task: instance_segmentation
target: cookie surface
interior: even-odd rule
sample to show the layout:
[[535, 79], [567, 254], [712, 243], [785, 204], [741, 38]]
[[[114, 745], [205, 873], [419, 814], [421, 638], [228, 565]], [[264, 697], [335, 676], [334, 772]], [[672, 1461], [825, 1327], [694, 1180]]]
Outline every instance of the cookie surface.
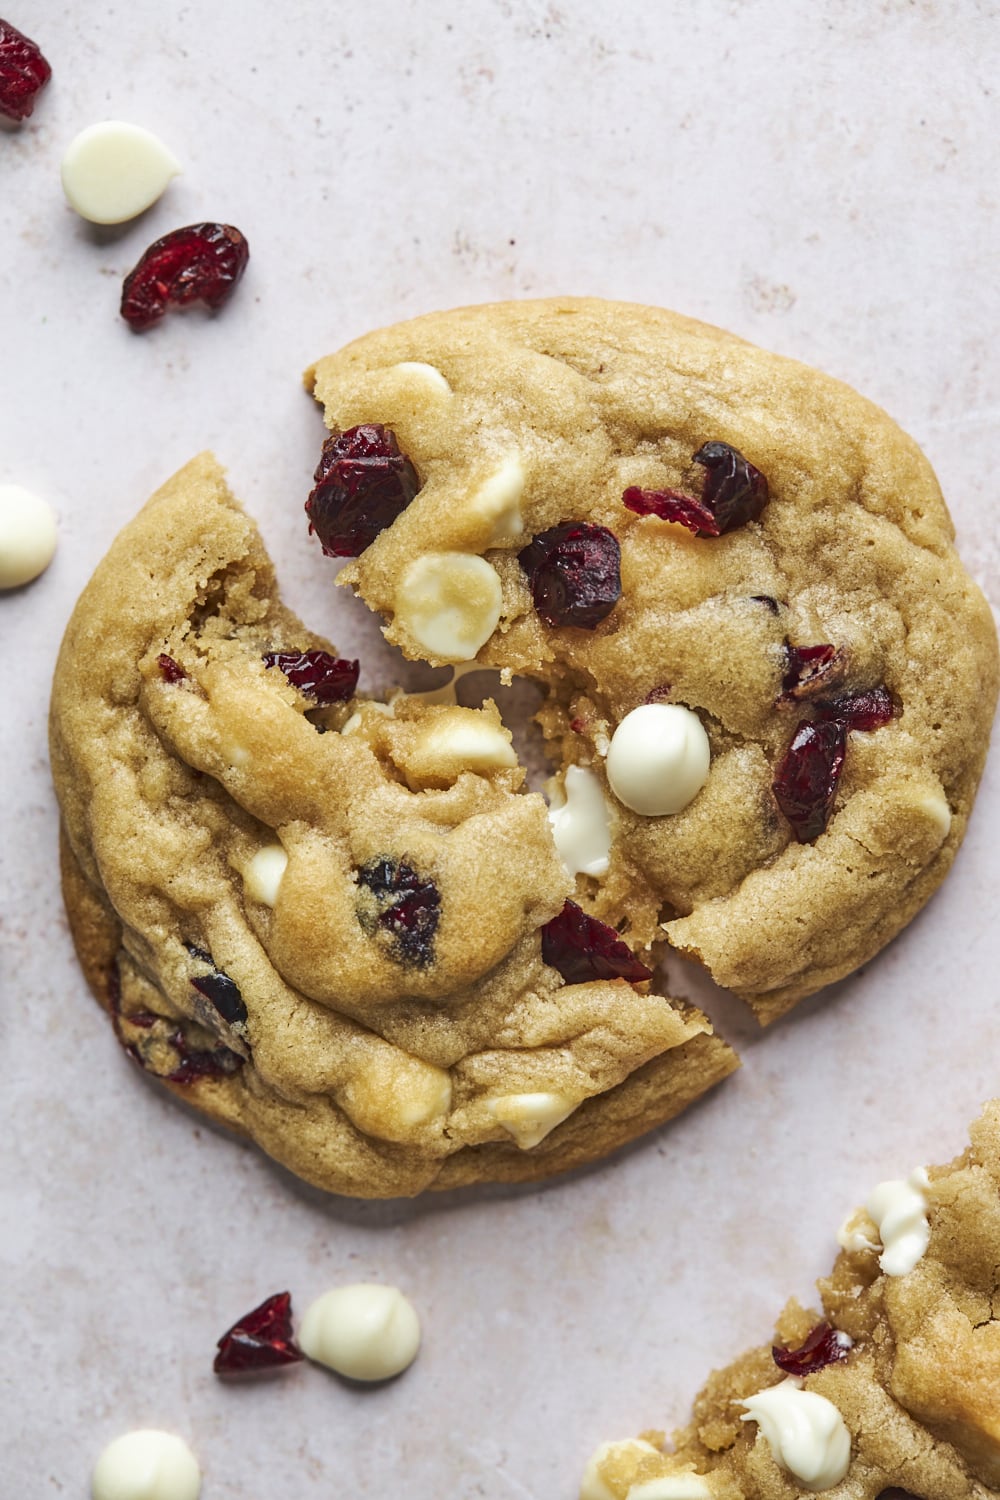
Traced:
[[355, 696], [356, 672], [281, 604], [259, 533], [230, 495], [216, 461], [202, 455], [167, 483], [115, 542], [82, 596], [67, 629], [53, 684], [50, 751], [63, 817], [63, 883], [71, 926], [85, 973], [129, 1054], [176, 1093], [256, 1141], [299, 1175], [325, 1188], [374, 1198], [487, 1180], [537, 1178], [597, 1157], [674, 1114], [736, 1066], [733, 1055], [698, 1012], [650, 993], [577, 954], [570, 983], [542, 946], [572, 887], [553, 845], [544, 800], [522, 790], [522, 773], [493, 704], [474, 710], [402, 697], [385, 706]]
[[[923, 1500], [985, 1500], [1000, 1492], [1000, 1101], [993, 1100], [972, 1128], [969, 1150], [948, 1166], [929, 1169], [922, 1213], [907, 1202], [906, 1183], [886, 1184], [919, 1240], [893, 1266], [889, 1246], [902, 1238], [885, 1217], [879, 1226], [861, 1209], [842, 1229], [843, 1249], [829, 1278], [819, 1283], [822, 1313], [810, 1312], [791, 1302], [778, 1322], [775, 1346], [800, 1348], [823, 1319], [822, 1353], [801, 1365], [802, 1376], [786, 1377], [767, 1344], [712, 1375], [695, 1402], [692, 1422], [674, 1435], [673, 1452], [662, 1453], [662, 1434], [604, 1446], [593, 1456], [580, 1500], [668, 1500], [672, 1496], [706, 1500], [786, 1500], [817, 1489], [853, 1500], [873, 1500], [894, 1485]], [[838, 1414], [847, 1435], [827, 1482], [803, 1483], [786, 1464], [797, 1459], [793, 1439], [780, 1420], [765, 1436], [764, 1423], [744, 1420], [756, 1394], [781, 1388], [788, 1377], [800, 1380], [800, 1389], [824, 1400], [821, 1410], [831, 1432]]]
[[[386, 619], [385, 634], [410, 656], [438, 663], [466, 658], [542, 681], [550, 694], [540, 718], [558, 767], [586, 771], [605, 799], [611, 834], [608, 868], [598, 877], [578, 875], [576, 899], [643, 949], [661, 939], [704, 964], [717, 982], [744, 997], [764, 1023], [873, 956], [915, 914], [944, 877], [962, 838], [985, 756], [997, 689], [996, 634], [988, 607], [953, 551], [951, 523], [935, 477], [914, 443], [883, 412], [839, 382], [719, 331], [660, 310], [582, 298], [471, 307], [427, 316], [367, 336], [317, 364], [306, 377], [335, 432], [378, 423], [391, 430], [418, 478], [415, 495], [382, 530], [354, 537], [356, 557], [339, 575]], [[625, 716], [651, 701], [690, 709], [706, 731], [712, 760], [704, 787], [680, 812], [654, 817], [627, 806], [608, 784], [607, 749]], [[569, 523], [608, 530], [620, 546], [620, 596], [597, 621], [553, 625], [541, 616], [529, 547]], [[623, 493], [703, 499], [705, 444], [736, 451], [764, 477], [768, 499], [743, 522], [715, 537], [625, 506]], [[783, 771], [793, 791], [829, 803], [820, 827], [794, 829], [773, 790]], [[874, 696], [886, 712], [865, 717], [854, 710]], [[792, 748], [801, 730], [808, 744], [797, 761]]]

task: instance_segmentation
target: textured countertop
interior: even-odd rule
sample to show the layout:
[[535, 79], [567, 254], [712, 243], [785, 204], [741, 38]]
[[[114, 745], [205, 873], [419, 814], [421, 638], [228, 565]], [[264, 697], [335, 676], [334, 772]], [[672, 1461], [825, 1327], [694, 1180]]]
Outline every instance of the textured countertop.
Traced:
[[[687, 1115], [608, 1163], [551, 1185], [374, 1205], [324, 1198], [163, 1097], [126, 1063], [77, 972], [61, 907], [44, 723], [52, 665], [71, 605], [116, 532], [163, 479], [201, 447], [213, 447], [263, 529], [290, 601], [362, 662], [362, 688], [385, 688], [401, 670], [364, 608], [332, 584], [301, 511], [323, 430], [299, 377], [308, 362], [368, 328], [437, 307], [517, 296], [586, 292], [672, 306], [830, 371], [885, 406], [923, 445], [944, 483], [966, 565], [1000, 604], [994, 465], [1000, 421], [997, 141], [1000, 13], [989, 0], [828, 0], [806, 7], [776, 0], [622, 0], [616, 21], [598, 0], [382, 0], [377, 5], [206, 1], [178, 6], [8, 1], [7, 17], [44, 45], [55, 79], [25, 127], [0, 131], [0, 476], [48, 496], [61, 520], [58, 556], [37, 584], [0, 598], [0, 762], [9, 778], [0, 827], [0, 1248], [5, 1334], [0, 1374], [0, 1490], [5, 1495], [82, 1497], [99, 1447], [133, 1425], [169, 1426], [190, 1438], [205, 1469], [204, 1500], [406, 1495], [411, 1500], [572, 1500], [585, 1458], [600, 1439], [680, 1423], [707, 1370], [770, 1333], [774, 1315], [830, 1267], [837, 1224], [877, 1181], [961, 1150], [968, 1121], [1000, 1086], [995, 905], [1000, 772], [994, 758], [954, 871], [922, 916], [867, 969], [761, 1035], [742, 1007], [675, 960], [665, 982], [700, 999], [743, 1055], [744, 1070]], [[224, 1388], [210, 1374], [215, 1338], [259, 1299], [288, 1286], [298, 1309], [333, 1283], [362, 1278], [400, 1283], [424, 1315], [425, 1345], [415, 1368], [389, 1387], [357, 1391], [308, 1366], [247, 1389]], [[138, 338], [116, 316], [121, 278], [153, 237], [201, 217], [238, 223], [253, 252], [246, 281], [223, 316], [181, 316]], [[64, 146], [82, 126], [113, 116], [159, 132], [186, 168], [154, 209], [121, 230], [92, 230], [64, 206], [57, 171]]]

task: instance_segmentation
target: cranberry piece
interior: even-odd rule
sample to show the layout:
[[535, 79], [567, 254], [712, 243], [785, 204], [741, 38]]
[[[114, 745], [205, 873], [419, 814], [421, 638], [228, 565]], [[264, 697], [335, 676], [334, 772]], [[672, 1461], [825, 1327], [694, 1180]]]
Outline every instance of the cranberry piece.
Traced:
[[235, 1052], [223, 1046], [210, 1049], [196, 1049], [191, 1046], [183, 1029], [177, 1029], [169, 1039], [180, 1059], [179, 1065], [165, 1075], [167, 1081], [178, 1084], [188, 1084], [203, 1078], [215, 1078], [229, 1076], [237, 1072], [244, 1062], [244, 1058]]
[[803, 647], [794, 646], [785, 640], [786, 665], [782, 681], [782, 692], [778, 700], [779, 704], [788, 704], [811, 698], [828, 689], [841, 679], [846, 669], [847, 657], [844, 651], [829, 643]]
[[624, 979], [634, 984], [650, 979], [653, 972], [633, 956], [614, 928], [587, 914], [573, 901], [567, 899], [561, 912], [541, 928], [543, 962], [556, 969], [567, 983], [576, 984], [598, 979]]
[[604, 527], [585, 522], [569, 522], [551, 528], [537, 535], [519, 554], [519, 561], [530, 581], [534, 605], [541, 618], [552, 627], [567, 626], [592, 629], [611, 613], [621, 594], [620, 567], [620, 546], [614, 534]]
[[337, 659], [323, 650], [310, 650], [302, 653], [288, 652], [269, 652], [264, 654], [263, 659], [267, 667], [277, 666], [292, 685], [322, 705], [347, 701], [354, 695], [359, 675], [359, 660]]
[[881, 727], [891, 721], [896, 712], [895, 704], [888, 690], [883, 685], [874, 688], [842, 696], [831, 701], [823, 700], [817, 706], [823, 718], [842, 722], [849, 729], [865, 730], [869, 731]]
[[380, 930], [390, 934], [390, 955], [398, 961], [424, 968], [433, 962], [433, 943], [440, 917], [440, 895], [433, 881], [422, 877], [408, 864], [385, 856], [370, 861], [358, 871], [359, 882], [373, 900], [359, 905], [358, 916], [362, 926], [369, 932]]
[[317, 535], [326, 556], [358, 557], [381, 531], [390, 526], [411, 502], [421, 486], [413, 464], [400, 450], [394, 432], [380, 424], [367, 424], [328, 436], [324, 443], [321, 458], [314, 475], [314, 487], [304, 507], [310, 518], [309, 531]]
[[208, 974], [194, 976], [191, 980], [193, 987], [210, 1002], [218, 1013], [230, 1026], [243, 1026], [249, 1017], [239, 987], [227, 974], [217, 968], [210, 954], [192, 944], [187, 944], [188, 951], [197, 961], [209, 965], [211, 970]]
[[671, 697], [672, 691], [672, 685], [668, 682], [664, 682], [652, 688], [647, 694], [643, 700], [643, 704], [653, 704], [667, 701]]
[[242, 1317], [218, 1340], [213, 1370], [218, 1375], [240, 1375], [283, 1367], [302, 1361], [304, 1356], [293, 1340], [290, 1293], [286, 1291], [270, 1297]]
[[845, 1359], [853, 1346], [853, 1341], [847, 1333], [835, 1329], [825, 1320], [815, 1326], [801, 1345], [795, 1349], [777, 1345], [772, 1347], [772, 1355], [777, 1366], [789, 1375], [804, 1377], [814, 1373], [828, 1365]]
[[174, 684], [187, 678], [188, 673], [172, 657], [166, 654], [160, 654], [157, 659], [158, 666], [162, 677], [167, 683]]
[[8, 22], [0, 19], [0, 114], [16, 122], [22, 121], [32, 114], [37, 96], [51, 78], [51, 68], [36, 43], [23, 34]]
[[773, 782], [773, 791], [779, 807], [791, 826], [799, 843], [813, 842], [826, 828], [843, 767], [846, 745], [846, 727], [842, 721], [832, 719], [817, 722], [803, 721], [798, 726]]
[[766, 477], [736, 449], [720, 440], [704, 443], [692, 459], [706, 470], [701, 498], [680, 490], [646, 491], [634, 486], [625, 490], [622, 499], [627, 508], [640, 515], [653, 514], [664, 520], [679, 523], [700, 536], [719, 536], [758, 518], [770, 497]]
[[249, 256], [247, 240], [234, 226], [205, 222], [180, 228], [155, 241], [124, 281], [120, 313], [135, 331], [145, 330], [161, 320], [170, 306], [185, 306], [199, 299], [214, 309], [221, 307], [231, 296], [245, 271]]

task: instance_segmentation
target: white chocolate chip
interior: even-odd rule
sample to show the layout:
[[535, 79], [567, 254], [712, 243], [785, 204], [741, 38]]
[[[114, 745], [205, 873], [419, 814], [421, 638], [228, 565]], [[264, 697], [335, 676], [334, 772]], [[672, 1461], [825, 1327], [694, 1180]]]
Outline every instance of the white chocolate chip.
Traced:
[[201, 1476], [198, 1464], [187, 1444], [176, 1435], [153, 1429], [143, 1429], [127, 1433], [112, 1441], [101, 1453], [94, 1468], [91, 1481], [92, 1500], [197, 1500], [201, 1487]]
[[747, 1409], [741, 1420], [757, 1422], [776, 1462], [810, 1491], [818, 1492], [830, 1489], [844, 1478], [851, 1462], [851, 1436], [840, 1412], [832, 1402], [818, 1393], [803, 1389], [799, 1379], [793, 1377], [741, 1401]]
[[312, 1303], [305, 1313], [299, 1333], [299, 1343], [306, 1356], [353, 1380], [378, 1381], [389, 1379], [406, 1369], [416, 1357], [420, 1342], [420, 1323], [414, 1307], [397, 1287], [369, 1283], [359, 1283], [330, 1290]]
[[588, 1460], [581, 1483], [579, 1500], [616, 1500], [616, 1496], [601, 1477], [600, 1471], [606, 1461], [635, 1456], [636, 1461], [647, 1455], [655, 1455], [658, 1451], [643, 1439], [632, 1438], [613, 1442], [602, 1442]]
[[890, 1180], [878, 1184], [867, 1201], [866, 1208], [878, 1228], [883, 1248], [878, 1264], [887, 1276], [900, 1276], [911, 1271], [926, 1251], [930, 1236], [927, 1214], [927, 1201], [923, 1190], [929, 1185], [926, 1169], [918, 1168], [905, 1180]]
[[398, 1091], [395, 1101], [397, 1117], [404, 1126], [417, 1126], [427, 1124], [450, 1111], [452, 1098], [452, 1081], [448, 1071], [425, 1063], [418, 1076], [409, 1073], [405, 1081], [405, 1086]]
[[951, 829], [952, 815], [950, 807], [944, 796], [936, 792], [929, 792], [918, 799], [916, 805], [936, 827], [940, 832], [942, 842], [948, 835]]
[[450, 385], [440, 370], [428, 363], [417, 361], [402, 361], [391, 367], [389, 373], [401, 377], [411, 384], [416, 384], [427, 394], [435, 397], [450, 396], [452, 392]]
[[247, 865], [244, 877], [247, 893], [255, 900], [272, 908], [276, 905], [280, 885], [288, 863], [288, 855], [280, 844], [265, 845], [256, 852]]
[[156, 136], [141, 127], [119, 121], [106, 121], [87, 127], [74, 138], [64, 154], [61, 170], [63, 190], [70, 206], [85, 219], [96, 224], [118, 224], [136, 217], [154, 204], [181, 169], [174, 156]]
[[712, 1500], [712, 1491], [704, 1479], [693, 1473], [682, 1473], [652, 1479], [632, 1486], [627, 1493], [626, 1500]]
[[507, 456], [498, 469], [483, 482], [470, 498], [468, 508], [490, 526], [488, 546], [515, 539], [523, 534], [523, 520], [520, 507], [525, 481], [525, 471], [519, 455], [515, 453]]
[[487, 1108], [494, 1119], [513, 1136], [519, 1148], [525, 1150], [536, 1146], [577, 1108], [579, 1102], [557, 1092], [533, 1092], [496, 1097], [487, 1101]]
[[420, 756], [431, 763], [440, 762], [443, 768], [467, 769], [481, 774], [496, 769], [509, 769], [517, 766], [517, 756], [507, 734], [487, 721], [479, 710], [456, 707], [427, 723], [421, 730], [417, 742]]
[[600, 781], [592, 771], [584, 767], [570, 766], [565, 773], [562, 803], [552, 802], [548, 816], [558, 854], [569, 875], [573, 877], [580, 873], [597, 877], [604, 875], [608, 871], [611, 842], [608, 808]]
[[619, 724], [612, 737], [606, 760], [608, 780], [614, 794], [624, 805], [645, 816], [659, 816], [679, 813], [692, 801], [707, 779], [710, 762], [710, 745], [698, 714], [681, 705], [656, 703], [643, 705], [631, 711]]
[[49, 564], [55, 551], [57, 536], [54, 513], [46, 501], [19, 485], [3, 483], [0, 487], [0, 589], [10, 589], [22, 586], [39, 576]]
[[864, 1210], [854, 1210], [843, 1222], [837, 1232], [837, 1241], [841, 1248], [852, 1254], [879, 1249], [878, 1242], [871, 1239], [865, 1231], [866, 1226], [870, 1226], [870, 1220]]
[[426, 553], [411, 564], [397, 589], [395, 611], [398, 621], [430, 656], [445, 661], [464, 662], [477, 653], [497, 628], [502, 606], [502, 592], [498, 574], [483, 558], [466, 552]]

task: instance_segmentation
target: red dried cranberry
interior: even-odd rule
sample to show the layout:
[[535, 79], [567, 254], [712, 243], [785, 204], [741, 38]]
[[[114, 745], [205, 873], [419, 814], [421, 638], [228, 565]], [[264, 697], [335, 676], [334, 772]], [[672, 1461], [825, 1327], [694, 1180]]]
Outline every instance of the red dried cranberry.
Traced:
[[161, 320], [170, 306], [184, 306], [199, 300], [214, 309], [221, 307], [231, 296], [245, 271], [249, 256], [247, 240], [234, 226], [206, 222], [180, 228], [155, 241], [146, 251], [137, 265], [125, 279], [121, 303], [121, 314], [135, 331], [145, 330]]
[[386, 856], [370, 861], [358, 870], [359, 883], [373, 900], [363, 901], [358, 906], [358, 918], [365, 931], [382, 930], [390, 935], [390, 954], [397, 961], [425, 968], [434, 961], [433, 943], [440, 917], [440, 895], [433, 881], [422, 877], [409, 865]]
[[655, 515], [664, 520], [679, 523], [702, 537], [716, 537], [757, 519], [770, 497], [766, 477], [736, 449], [721, 441], [710, 441], [702, 446], [692, 459], [707, 470], [700, 498], [679, 490], [647, 491], [634, 486], [625, 490], [622, 499], [627, 508], [640, 515]]
[[240, 1375], [283, 1367], [302, 1361], [304, 1355], [294, 1342], [289, 1292], [285, 1291], [270, 1297], [240, 1319], [218, 1340], [213, 1370], [218, 1375]]
[[263, 659], [267, 667], [277, 666], [292, 685], [321, 705], [347, 701], [354, 695], [359, 675], [359, 660], [337, 659], [323, 650], [311, 650], [304, 652], [269, 652], [264, 654]]
[[174, 684], [187, 678], [187, 672], [172, 657], [166, 654], [160, 654], [157, 659], [159, 669], [162, 677], [167, 683]]
[[0, 114], [19, 123], [32, 114], [37, 96], [51, 78], [51, 68], [35, 42], [23, 34], [8, 22], [0, 19]]
[[672, 685], [666, 681], [652, 688], [643, 700], [643, 704], [653, 704], [667, 701], [671, 697], [672, 691]]
[[796, 1349], [783, 1346], [772, 1346], [772, 1355], [779, 1368], [791, 1376], [804, 1377], [814, 1373], [828, 1365], [845, 1359], [853, 1346], [853, 1341], [849, 1335], [832, 1327], [828, 1322], [820, 1322], [811, 1331], [803, 1343]]
[[650, 979], [652, 971], [635, 958], [614, 928], [587, 914], [573, 901], [567, 899], [561, 912], [541, 928], [543, 962], [556, 969], [567, 983], [576, 984], [598, 979], [624, 979], [634, 984]]
[[775, 776], [773, 790], [778, 805], [791, 826], [798, 843], [813, 842], [826, 829], [843, 767], [846, 745], [846, 727], [839, 719], [815, 722], [803, 721], [799, 725]]
[[870, 731], [881, 727], [891, 721], [896, 712], [894, 701], [885, 686], [878, 687], [842, 696], [834, 700], [822, 700], [817, 707], [823, 718], [841, 722], [849, 729]]
[[826, 643], [803, 647], [794, 646], [785, 640], [786, 665], [782, 681], [782, 692], [778, 700], [779, 704], [788, 704], [811, 698], [835, 685], [842, 677], [847, 665], [846, 653], [832, 644]]
[[549, 529], [537, 535], [519, 554], [519, 561], [530, 581], [534, 605], [541, 618], [552, 627], [567, 626], [592, 629], [611, 613], [621, 594], [619, 543], [613, 533], [604, 527], [585, 522], [568, 522]]
[[392, 524], [413, 499], [421, 485], [411, 461], [400, 451], [394, 432], [380, 424], [366, 424], [329, 436], [324, 443], [321, 458], [314, 475], [315, 485], [304, 507], [310, 518], [309, 531], [317, 535], [326, 556], [358, 557], [381, 532]]
[[167, 1081], [177, 1084], [188, 1084], [203, 1078], [214, 1078], [230, 1076], [241, 1068], [245, 1059], [235, 1052], [223, 1046], [210, 1049], [196, 1049], [191, 1046], [184, 1031], [179, 1028], [169, 1039], [181, 1059], [180, 1064], [165, 1076]]
[[220, 1016], [230, 1025], [239, 1027], [244, 1025], [249, 1017], [239, 988], [230, 976], [216, 967], [210, 955], [193, 945], [187, 945], [189, 951], [196, 960], [211, 966], [209, 974], [192, 976], [191, 985], [211, 1003]]

